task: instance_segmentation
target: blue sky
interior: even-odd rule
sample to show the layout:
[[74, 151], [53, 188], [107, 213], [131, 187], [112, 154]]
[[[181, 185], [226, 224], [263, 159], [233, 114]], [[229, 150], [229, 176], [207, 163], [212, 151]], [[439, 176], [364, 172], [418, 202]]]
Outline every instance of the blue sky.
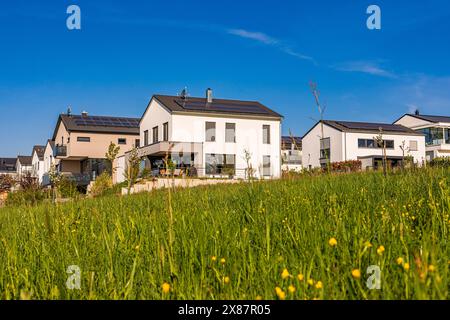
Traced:
[[[418, 108], [425, 114], [450, 114], [450, 3], [446, 0], [410, 1], [198, 1], [116, 1], [88, 0], [20, 1], [0, 3], [0, 156], [30, 155], [33, 144], [44, 144], [51, 135], [59, 113], [66, 111], [68, 104], [76, 114], [86, 109], [90, 114], [140, 117], [153, 93], [175, 94], [186, 86], [191, 96], [203, 96], [207, 87], [213, 88], [215, 97], [257, 100], [284, 115], [283, 132], [290, 130], [297, 135], [303, 135], [319, 116], [307, 83], [312, 80], [318, 83], [322, 102], [327, 106], [325, 117], [331, 119], [391, 122], [403, 114]], [[382, 30], [368, 30], [366, 26], [366, 9], [372, 3], [381, 7]], [[71, 3], [81, 7], [81, 30], [69, 31], [66, 27], [66, 9]]]

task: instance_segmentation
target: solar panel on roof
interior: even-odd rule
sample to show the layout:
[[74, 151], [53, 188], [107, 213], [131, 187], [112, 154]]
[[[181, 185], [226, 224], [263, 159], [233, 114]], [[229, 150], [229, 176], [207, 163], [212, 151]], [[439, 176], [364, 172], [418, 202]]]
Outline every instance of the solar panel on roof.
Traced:
[[139, 120], [135, 119], [112, 118], [108, 117], [100, 117], [92, 116], [88, 118], [76, 117], [74, 120], [75, 124], [79, 126], [92, 126], [113, 127], [138, 127], [139, 123]]
[[396, 131], [401, 132], [405, 130], [405, 128], [403, 128], [397, 125], [389, 124], [366, 123], [351, 122], [336, 122], [339, 124], [349, 129], [353, 129], [372, 130], [379, 130], [379, 128], [382, 128], [382, 130], [389, 131]]
[[269, 112], [257, 105], [251, 104], [234, 104], [214, 103], [206, 104], [205, 102], [197, 101], [193, 101], [181, 102], [177, 101], [177, 105], [178, 104], [185, 109], [192, 110], [205, 111], [228, 112], [250, 113], [263, 114], [269, 114]]

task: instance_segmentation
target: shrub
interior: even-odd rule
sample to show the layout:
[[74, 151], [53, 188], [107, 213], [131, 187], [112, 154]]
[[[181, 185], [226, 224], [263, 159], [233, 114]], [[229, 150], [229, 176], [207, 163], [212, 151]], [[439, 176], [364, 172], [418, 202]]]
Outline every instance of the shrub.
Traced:
[[0, 192], [7, 192], [11, 190], [11, 189], [14, 185], [15, 181], [13, 177], [9, 175], [0, 175]]
[[434, 167], [440, 167], [449, 168], [450, 166], [450, 157], [436, 157], [438, 158], [434, 158], [430, 163], [431, 166]]
[[58, 183], [58, 187], [57, 185], [59, 196], [63, 198], [76, 198], [79, 194], [76, 183], [75, 182], [70, 180], [66, 177], [61, 175], [61, 179]]
[[362, 166], [362, 164], [360, 160], [346, 160], [348, 161], [337, 162], [333, 162], [330, 164], [332, 173], [333, 172], [353, 172], [360, 171]]
[[112, 188], [113, 184], [112, 183], [112, 179], [108, 172], [104, 172], [98, 176], [94, 182], [91, 188], [90, 193], [95, 197], [104, 195], [108, 190]]

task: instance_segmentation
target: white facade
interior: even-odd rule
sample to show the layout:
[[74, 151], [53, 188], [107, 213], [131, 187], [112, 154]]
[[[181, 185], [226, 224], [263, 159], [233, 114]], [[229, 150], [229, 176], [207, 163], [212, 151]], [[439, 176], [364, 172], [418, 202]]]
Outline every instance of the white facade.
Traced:
[[48, 140], [44, 151], [43, 170], [44, 170], [42, 179], [41, 184], [45, 186], [49, 185], [50, 184], [50, 180], [49, 173], [51, 169], [52, 165], [56, 165], [56, 161], [54, 157], [54, 143], [50, 140]]
[[44, 173], [44, 159], [40, 160], [38, 155], [36, 151], [34, 151], [32, 157], [32, 176], [37, 179], [38, 183], [41, 184], [42, 182], [43, 177]]
[[[370, 163], [371, 157], [383, 157], [383, 152], [381, 148], [360, 147], [359, 143], [359, 139], [372, 140], [378, 135], [378, 132], [348, 132], [339, 130], [326, 124], [323, 124], [324, 138], [329, 138], [329, 148], [330, 152], [328, 158], [329, 162], [340, 162], [350, 160], [361, 160], [363, 169], [370, 167], [374, 164]], [[425, 139], [423, 135], [417, 135], [405, 133], [383, 133], [383, 140], [388, 141], [393, 141], [393, 148], [386, 148], [386, 156], [388, 157], [399, 159], [404, 156], [413, 156], [414, 162], [420, 165], [425, 161]], [[303, 154], [302, 160], [305, 168], [315, 168], [321, 166], [321, 140], [322, 134], [320, 122], [318, 123], [302, 138]], [[399, 147], [405, 145], [405, 152]]]
[[16, 164], [17, 174], [18, 178], [20, 178], [25, 175], [33, 173], [32, 172], [32, 165], [24, 164], [21, 163], [19, 159], [18, 159]]
[[450, 157], [450, 121], [441, 121], [441, 120], [449, 119], [449, 117], [445, 117], [423, 116], [426, 117], [431, 117], [434, 121], [425, 120], [419, 115], [414, 115], [406, 114], [394, 123], [399, 124], [417, 131], [426, 133], [425, 139], [426, 147], [426, 159], [429, 161], [437, 157]]
[[[247, 167], [245, 156], [246, 150], [250, 156], [251, 165], [254, 170], [254, 176], [258, 178], [266, 177], [277, 178], [281, 176], [281, 156], [280, 152], [281, 134], [281, 119], [259, 117], [251, 115], [247, 116], [204, 113], [181, 113], [171, 112], [157, 100], [153, 98], [141, 120], [140, 127], [140, 138], [142, 149], [146, 149], [146, 139], [149, 146], [165, 140], [163, 123], [167, 123], [168, 129], [167, 141], [176, 143], [195, 144], [196, 154], [195, 162], [198, 166], [198, 176], [209, 176], [206, 167], [212, 155], [227, 155], [234, 156], [235, 166], [235, 177], [244, 178]], [[226, 142], [226, 123], [235, 125], [235, 142]], [[206, 141], [206, 122], [215, 123], [214, 141]], [[269, 126], [270, 132], [270, 143], [263, 143], [263, 126]], [[153, 130], [156, 126], [158, 130], [158, 141], [153, 141]], [[266, 163], [266, 170], [263, 170], [263, 156]], [[270, 164], [270, 172], [267, 170]]]

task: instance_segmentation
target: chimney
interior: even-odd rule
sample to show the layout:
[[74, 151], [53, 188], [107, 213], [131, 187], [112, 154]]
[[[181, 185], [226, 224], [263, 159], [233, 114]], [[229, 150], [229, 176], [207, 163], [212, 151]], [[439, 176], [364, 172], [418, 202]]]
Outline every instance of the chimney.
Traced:
[[212, 103], [213, 101], [213, 95], [211, 87], [210, 89], [209, 87], [206, 91], [206, 97], [207, 103]]
[[83, 117], [87, 117], [88, 116], [88, 112], [86, 111], [82, 111], [81, 116]]
[[418, 115], [416, 116], [420, 115], [419, 109], [416, 109], [415, 111], [415, 115]]

